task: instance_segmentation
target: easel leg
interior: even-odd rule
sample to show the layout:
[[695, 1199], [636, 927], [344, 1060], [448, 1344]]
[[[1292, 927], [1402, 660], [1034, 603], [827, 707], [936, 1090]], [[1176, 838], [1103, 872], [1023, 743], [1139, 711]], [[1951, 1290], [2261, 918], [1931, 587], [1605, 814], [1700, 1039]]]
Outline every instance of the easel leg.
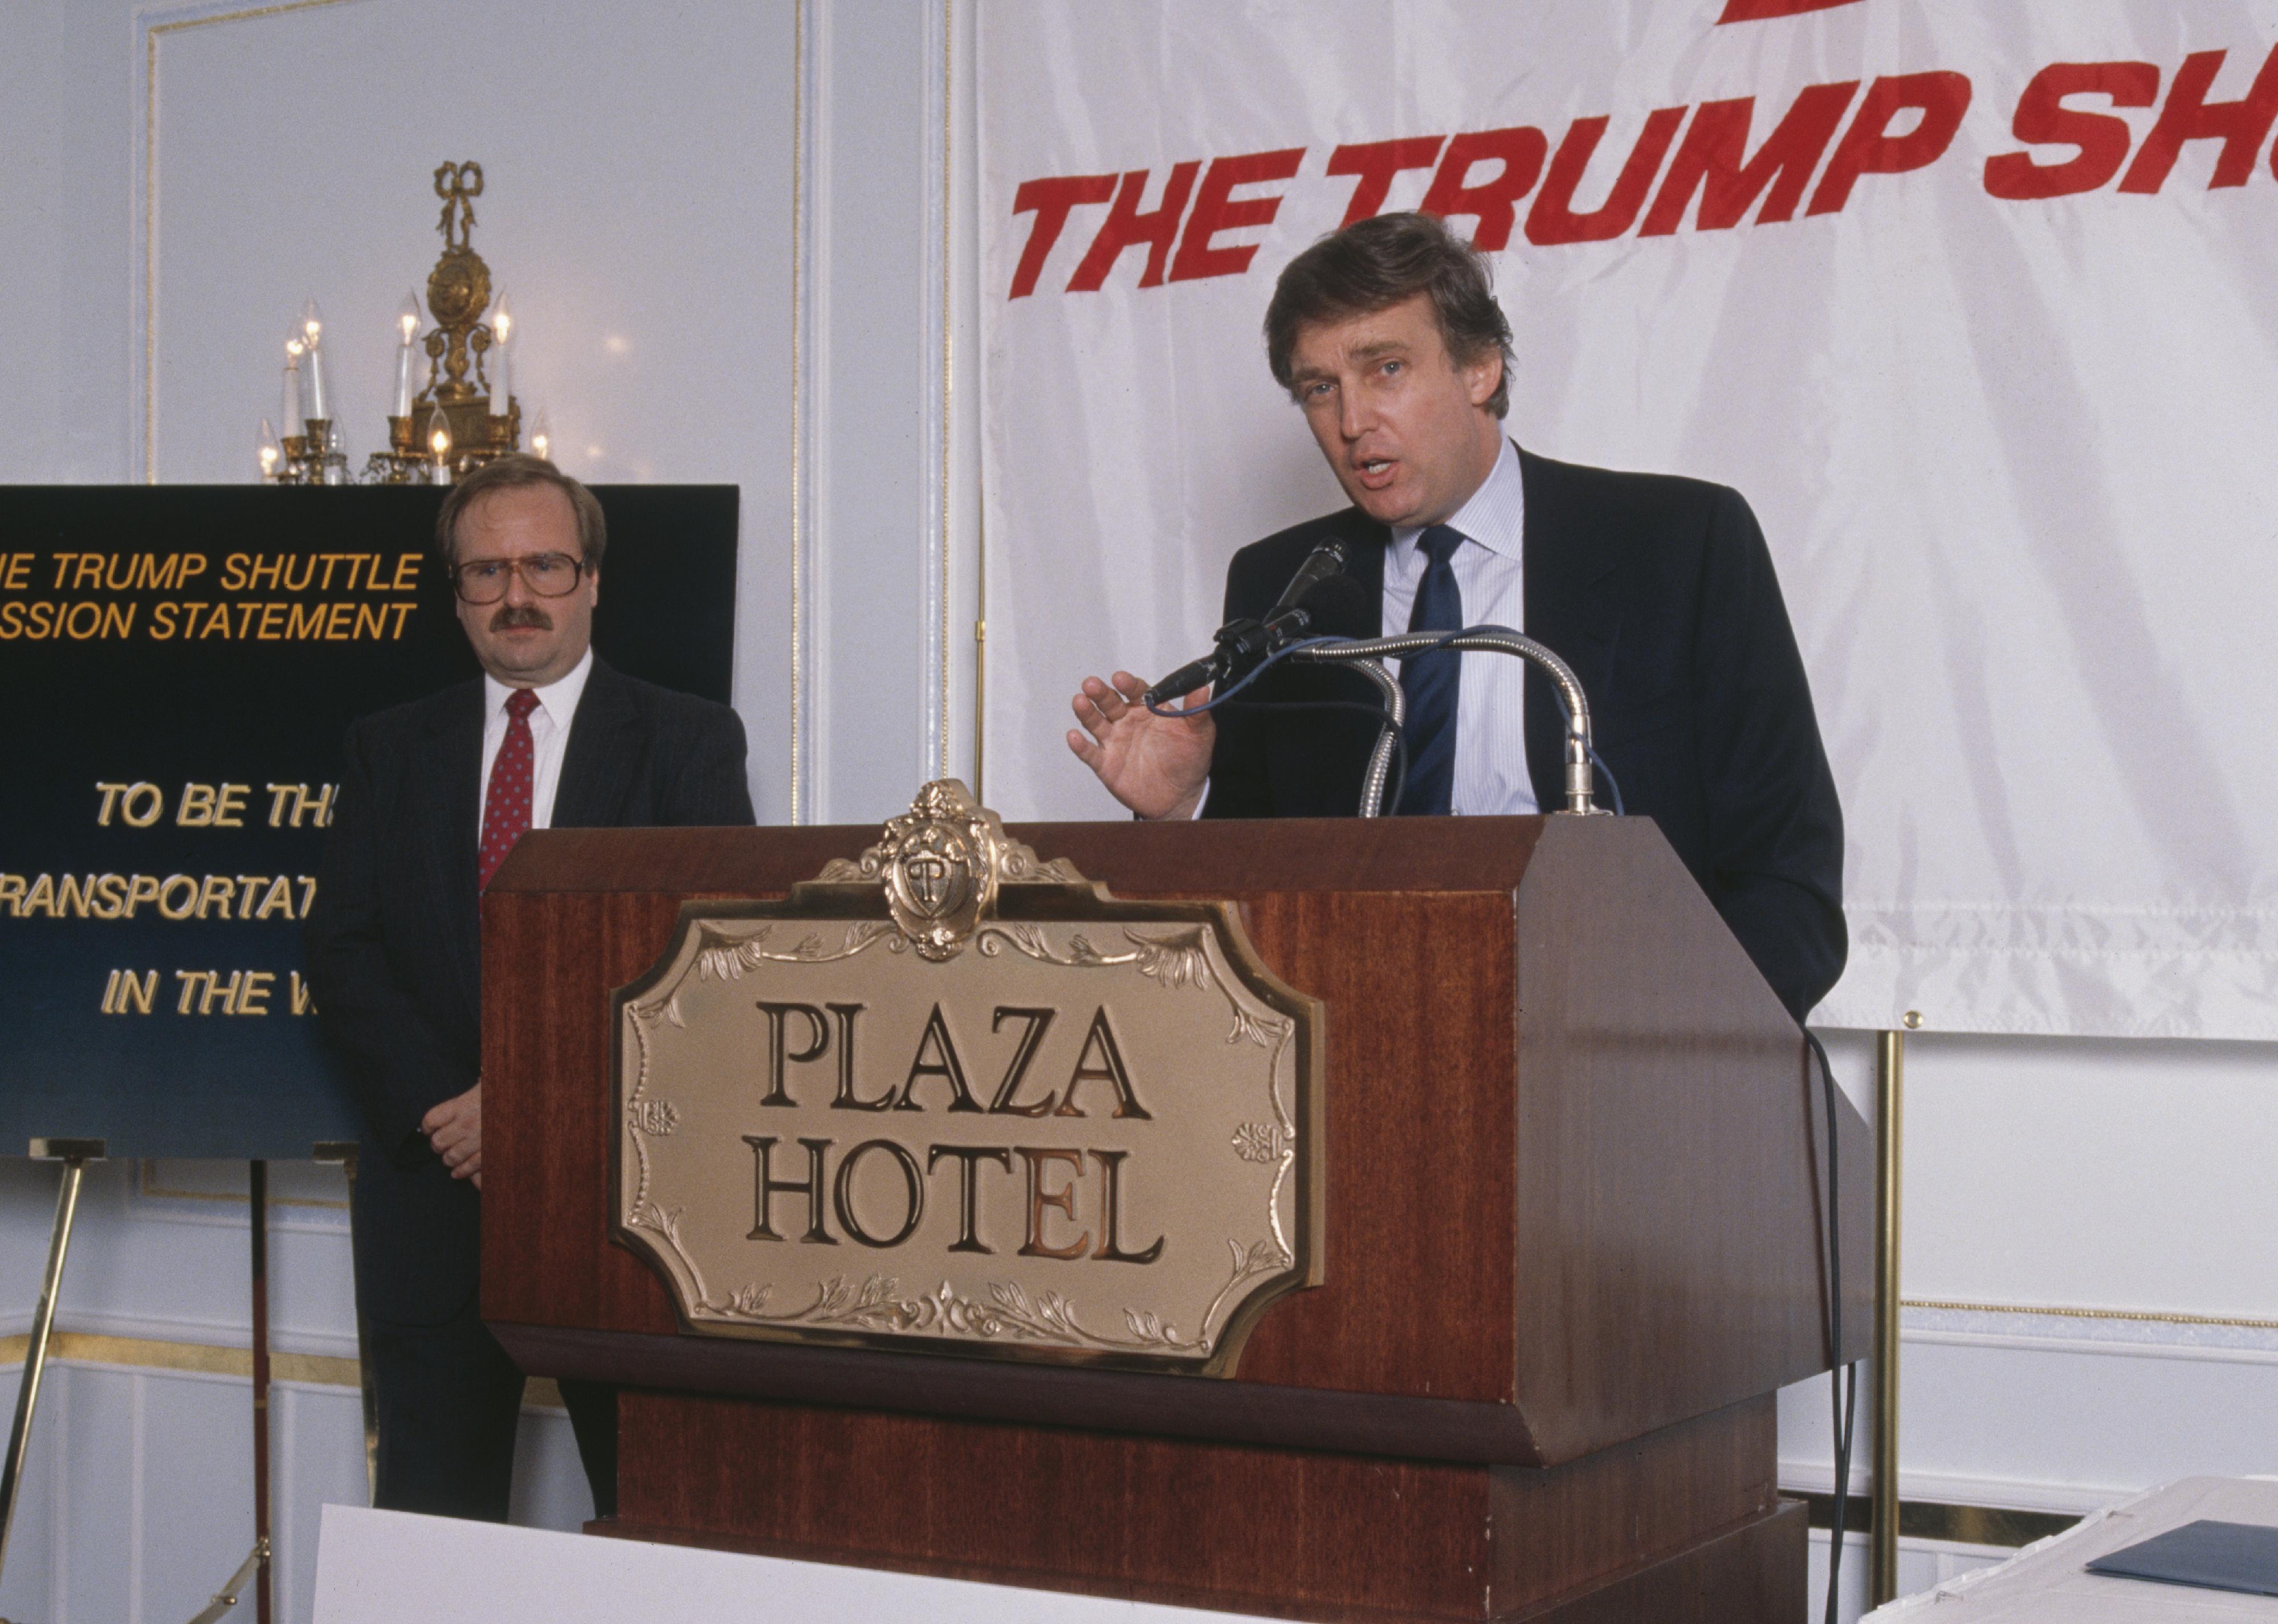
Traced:
[[65, 1163], [50, 1250], [29, 1340], [5, 1460], [0, 1467], [0, 1573], [4, 1573], [5, 1552], [27, 1452], [31, 1425], [49, 1349], [62, 1276], [87, 1162], [103, 1158], [106, 1146], [101, 1140], [31, 1140], [29, 1153], [34, 1159], [58, 1159]]
[[[377, 1503], [377, 1402], [370, 1351], [368, 1327], [360, 1298], [355, 1303], [368, 1504]], [[314, 1147], [313, 1159], [320, 1163], [338, 1163], [343, 1169], [349, 1199], [351, 1251], [354, 1246], [354, 1202], [360, 1148], [355, 1141], [320, 1141]]]
[[266, 1162], [256, 1159], [249, 1165], [254, 1482], [257, 1624], [272, 1624], [271, 1565], [270, 1551], [270, 1373], [268, 1304], [266, 1286]]
[[1877, 1606], [1896, 1597], [1897, 1541], [1900, 1515], [1898, 1450], [1900, 1355], [1900, 1259], [1902, 1099], [1905, 1033], [1886, 1030], [1877, 1034], [1877, 1167], [1876, 1302], [1871, 1442], [1874, 1462], [1869, 1607]]

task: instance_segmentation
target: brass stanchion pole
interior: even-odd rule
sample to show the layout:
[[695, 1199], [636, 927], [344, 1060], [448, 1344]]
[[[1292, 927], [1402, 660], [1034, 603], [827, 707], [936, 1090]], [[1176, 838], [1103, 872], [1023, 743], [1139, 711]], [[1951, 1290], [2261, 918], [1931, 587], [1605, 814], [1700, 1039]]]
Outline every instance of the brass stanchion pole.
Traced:
[[64, 1166], [50, 1249], [31, 1331], [4, 1464], [0, 1467], [0, 1572], [4, 1572], [5, 1553], [27, 1456], [34, 1413], [47, 1361], [62, 1277], [87, 1162], [105, 1157], [105, 1141], [99, 1140], [34, 1139], [27, 1153], [34, 1159], [62, 1160]]
[[257, 1624], [272, 1624], [272, 1588], [270, 1553], [270, 1369], [268, 1307], [266, 1285], [266, 1161], [256, 1160], [249, 1163], [249, 1193], [251, 1248], [251, 1333], [254, 1465], [255, 1549]]
[[1877, 1606], [1894, 1598], [1897, 1592], [1897, 1544], [1900, 1514], [1898, 1442], [1900, 1364], [1900, 1269], [1902, 1102], [1905, 1033], [1892, 1029], [1877, 1034], [1877, 1125], [1876, 1295], [1871, 1435], [1873, 1462], [1869, 1607]]
[[[367, 1322], [360, 1298], [355, 1306], [368, 1504], [377, 1504], [377, 1402], [371, 1360]], [[313, 1159], [320, 1163], [336, 1163], [342, 1167], [349, 1196], [351, 1247], [354, 1251], [354, 1198], [358, 1169], [359, 1145], [355, 1141], [319, 1141], [313, 1147]]]

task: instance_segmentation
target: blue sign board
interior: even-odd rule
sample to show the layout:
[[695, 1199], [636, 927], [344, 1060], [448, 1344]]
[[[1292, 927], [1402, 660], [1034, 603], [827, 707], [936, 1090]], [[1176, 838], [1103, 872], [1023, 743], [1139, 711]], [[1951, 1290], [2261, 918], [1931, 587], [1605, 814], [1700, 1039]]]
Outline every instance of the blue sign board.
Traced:
[[[0, 1154], [20, 1154], [32, 1136], [102, 1138], [111, 1155], [306, 1159], [316, 1142], [356, 1138], [355, 1114], [321, 1039], [302, 967], [299, 925], [313, 897], [349, 721], [476, 675], [432, 538], [440, 490], [144, 486], [0, 489]], [[730, 695], [737, 511], [734, 487], [600, 487], [610, 533], [593, 639], [598, 653], [631, 675], [725, 702]]]

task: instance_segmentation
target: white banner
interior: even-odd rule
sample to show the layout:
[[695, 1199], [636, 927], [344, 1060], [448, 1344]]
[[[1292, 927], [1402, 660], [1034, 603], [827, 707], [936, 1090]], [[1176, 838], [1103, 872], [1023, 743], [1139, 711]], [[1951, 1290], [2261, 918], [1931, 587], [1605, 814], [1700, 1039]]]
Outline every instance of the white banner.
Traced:
[[981, 19], [988, 549], [987, 797], [1010, 817], [1102, 817], [1117, 810], [1062, 742], [1077, 680], [1122, 667], [1155, 677], [1205, 648], [1236, 547], [1343, 502], [1295, 408], [1268, 377], [1258, 326], [1280, 265], [1346, 218], [1428, 206], [1491, 251], [1517, 340], [1510, 431], [1528, 449], [1576, 462], [1692, 475], [1739, 487], [1770, 538], [1847, 819], [1848, 972], [1816, 1016], [1825, 1025], [1888, 1027], [1915, 1009], [1932, 1030], [2278, 1039], [2278, 757], [2264, 728], [2278, 687], [2278, 0], [990, 0]]

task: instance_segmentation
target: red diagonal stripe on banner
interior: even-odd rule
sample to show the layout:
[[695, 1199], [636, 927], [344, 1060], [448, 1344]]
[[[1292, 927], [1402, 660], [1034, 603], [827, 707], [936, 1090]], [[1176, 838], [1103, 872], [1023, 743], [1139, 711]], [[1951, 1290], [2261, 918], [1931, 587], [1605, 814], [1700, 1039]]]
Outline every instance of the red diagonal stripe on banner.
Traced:
[[1724, 11], [1718, 19], [1718, 24], [1769, 19], [1831, 9], [1846, 4], [1859, 4], [1861, 0], [1727, 0]]

